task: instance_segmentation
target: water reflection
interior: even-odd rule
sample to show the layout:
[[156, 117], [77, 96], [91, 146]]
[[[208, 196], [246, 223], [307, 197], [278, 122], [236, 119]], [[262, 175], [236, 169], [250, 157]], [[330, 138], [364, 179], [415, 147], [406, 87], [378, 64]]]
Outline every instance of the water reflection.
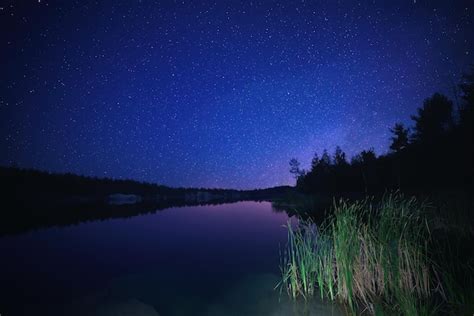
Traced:
[[279, 250], [286, 242], [286, 232], [283, 226], [288, 220], [286, 213], [274, 212], [269, 202], [240, 202], [231, 204], [171, 208], [162, 212], [129, 218], [87, 223], [63, 228], [53, 228], [0, 239], [0, 250], [2, 254], [0, 313], [7, 315], [40, 314], [48, 315], [112, 313], [118, 308], [124, 310], [139, 309], [141, 313], [150, 313], [154, 309], [161, 315], [281, 315], [277, 313], [289, 308], [288, 302], [278, 303], [278, 293], [273, 289], [278, 280], [279, 266]]

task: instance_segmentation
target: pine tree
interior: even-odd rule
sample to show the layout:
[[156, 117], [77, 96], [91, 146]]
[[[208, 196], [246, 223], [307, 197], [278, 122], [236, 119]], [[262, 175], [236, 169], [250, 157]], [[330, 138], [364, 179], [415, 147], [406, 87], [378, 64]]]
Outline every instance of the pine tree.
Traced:
[[390, 149], [394, 152], [399, 152], [407, 147], [409, 142], [409, 130], [401, 123], [396, 123], [394, 127], [390, 130], [393, 135], [391, 138], [392, 144], [391, 142]]

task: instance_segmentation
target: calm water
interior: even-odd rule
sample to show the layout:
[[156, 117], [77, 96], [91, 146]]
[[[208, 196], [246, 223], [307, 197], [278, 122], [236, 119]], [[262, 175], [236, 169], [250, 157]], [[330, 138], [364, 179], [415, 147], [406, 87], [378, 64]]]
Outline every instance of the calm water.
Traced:
[[240, 202], [215, 206], [205, 206], [172, 208], [150, 215], [88, 223], [68, 227], [48, 229], [0, 239], [1, 262], [0, 279], [0, 314], [4, 316], [25, 315], [121, 315], [128, 315], [335, 315], [334, 307], [317, 302], [306, 304], [293, 304], [273, 289], [279, 280], [279, 249], [285, 245], [287, 236], [284, 226], [289, 218], [285, 213], [274, 211], [269, 202]]

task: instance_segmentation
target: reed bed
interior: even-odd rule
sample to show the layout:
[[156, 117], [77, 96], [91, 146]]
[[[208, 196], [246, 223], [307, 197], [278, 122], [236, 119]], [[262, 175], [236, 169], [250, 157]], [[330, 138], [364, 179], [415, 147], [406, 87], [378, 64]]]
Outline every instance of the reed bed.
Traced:
[[368, 199], [360, 202], [350, 203], [342, 200], [334, 205], [333, 213], [323, 224], [318, 227], [309, 221], [301, 221], [296, 229], [288, 223], [288, 245], [282, 256], [281, 268], [282, 274], [281, 288], [287, 291], [291, 298], [301, 297], [308, 299], [317, 294], [323, 299], [336, 300], [345, 304], [351, 313], [372, 314], [417, 315], [430, 314], [428, 303], [434, 289], [439, 287], [435, 266], [428, 257], [428, 243], [430, 239], [430, 230], [424, 214], [425, 205], [412, 198], [408, 199], [398, 194], [387, 195], [381, 202], [376, 203]]

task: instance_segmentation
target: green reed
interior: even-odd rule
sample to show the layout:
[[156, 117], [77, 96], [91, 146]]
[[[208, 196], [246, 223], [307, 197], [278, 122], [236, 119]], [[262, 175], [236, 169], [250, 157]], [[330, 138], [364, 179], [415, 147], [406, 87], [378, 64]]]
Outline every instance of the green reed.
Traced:
[[417, 315], [427, 309], [426, 304], [438, 282], [434, 276], [435, 266], [428, 258], [427, 244], [430, 239], [430, 232], [424, 214], [425, 206], [413, 198], [408, 199], [398, 194], [388, 195], [379, 203], [368, 200], [352, 203], [341, 200], [334, 205], [333, 214], [319, 227], [308, 221], [300, 222], [298, 227], [294, 228], [288, 222], [288, 244], [281, 263], [282, 277], [281, 285], [294, 300], [300, 296], [307, 299], [318, 293], [320, 297], [345, 303], [352, 312], [363, 310], [371, 314], [379, 314], [380, 308], [392, 314]]

